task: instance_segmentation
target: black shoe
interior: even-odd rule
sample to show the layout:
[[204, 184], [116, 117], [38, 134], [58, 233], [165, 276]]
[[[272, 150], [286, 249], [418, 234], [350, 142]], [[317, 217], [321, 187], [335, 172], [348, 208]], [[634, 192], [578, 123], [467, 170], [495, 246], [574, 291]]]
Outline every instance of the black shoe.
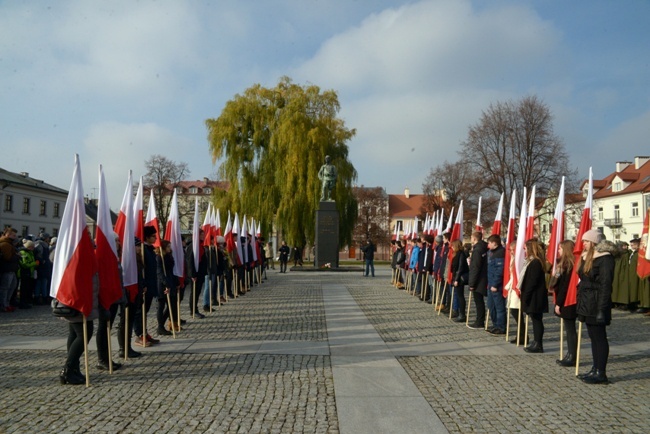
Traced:
[[[134, 350], [131, 347], [128, 351], [127, 356], [128, 354], [128, 358], [138, 358], [142, 356], [142, 353]], [[118, 357], [122, 359], [124, 359], [124, 350], [120, 350], [118, 354]]]
[[205, 315], [201, 314], [198, 310], [193, 314], [196, 314], [194, 315], [200, 319], [204, 319], [205, 317]]
[[599, 370], [595, 370], [594, 374], [590, 376], [587, 376], [583, 378], [582, 379], [583, 382], [589, 384], [606, 384], [608, 383], [608, 379], [604, 371]]
[[460, 316], [460, 315], [453, 319], [454, 322], [459, 323], [465, 323], [466, 321], [466, 317], [464, 316]]
[[567, 354], [567, 356], [563, 360], [559, 361], [559, 365], [565, 367], [575, 367], [576, 365], [576, 359], [575, 355], [571, 354]]
[[457, 318], [459, 316], [459, 312], [455, 310], [452, 310], [451, 318]]
[[448, 314], [449, 312], [449, 308], [445, 307], [446, 308], [441, 309], [441, 312], [445, 314]]
[[203, 308], [204, 312], [210, 312], [210, 308], [209, 305], [204, 305]]
[[590, 370], [590, 371], [585, 374], [578, 374], [577, 377], [578, 378], [582, 380], [583, 380], [588, 377], [592, 376], [596, 373], [596, 369], [595, 366], [592, 366]]
[[187, 321], [183, 319], [180, 319], [180, 324], [183, 325], [187, 323]]
[[542, 344], [535, 341], [533, 341], [529, 346], [524, 348], [524, 352], [525, 351], [529, 353], [544, 353]]
[[484, 329], [485, 324], [484, 323], [474, 322], [472, 323], [467, 326], [471, 329]]
[[505, 330], [498, 328], [495, 327], [490, 330], [489, 333], [494, 336], [500, 336], [505, 335]]
[[[108, 371], [110, 370], [109, 363], [106, 361], [100, 361], [96, 366], [97, 369], [104, 371]], [[113, 371], [119, 370], [122, 366], [122, 364], [117, 362], [113, 361], [112, 365]]]
[[63, 368], [59, 375], [59, 379], [61, 384], [68, 384], [77, 385], [85, 383], [85, 378], [79, 372], [79, 375], [75, 375], [73, 371], [66, 368]]
[[428, 299], [424, 301], [428, 304], [432, 304], [433, 302], [433, 300], [432, 299]]
[[158, 328], [157, 330], [157, 334], [163, 336], [169, 336], [173, 334], [173, 333], [163, 328]]

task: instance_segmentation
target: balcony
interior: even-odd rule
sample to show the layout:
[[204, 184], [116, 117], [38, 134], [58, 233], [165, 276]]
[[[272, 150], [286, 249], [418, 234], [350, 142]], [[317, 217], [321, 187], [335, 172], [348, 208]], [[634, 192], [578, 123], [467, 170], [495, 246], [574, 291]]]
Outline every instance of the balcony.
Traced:
[[605, 219], [604, 221], [604, 225], [610, 228], [619, 228], [623, 226], [623, 222], [621, 218], [617, 217], [618, 218]]

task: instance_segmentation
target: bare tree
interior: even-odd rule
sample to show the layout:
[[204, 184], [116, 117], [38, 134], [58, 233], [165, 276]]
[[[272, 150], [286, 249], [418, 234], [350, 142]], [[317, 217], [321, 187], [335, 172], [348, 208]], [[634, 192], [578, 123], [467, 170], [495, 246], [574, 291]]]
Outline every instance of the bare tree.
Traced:
[[[164, 226], [168, 218], [171, 206], [171, 201], [174, 189], [178, 188], [180, 181], [186, 179], [190, 174], [190, 170], [186, 162], [175, 162], [162, 155], [155, 154], [145, 161], [145, 167], [147, 171], [143, 178], [144, 187], [154, 191], [154, 200], [160, 223]], [[179, 202], [179, 213], [181, 217], [189, 211], [182, 208]], [[144, 198], [145, 206], [148, 204], [148, 198]]]
[[563, 142], [553, 131], [553, 117], [548, 106], [534, 96], [528, 96], [517, 102], [497, 102], [484, 111], [478, 123], [469, 127], [468, 136], [459, 153], [463, 161], [470, 163], [481, 176], [480, 183], [475, 186], [486, 191], [486, 196], [498, 196], [504, 192], [506, 198], [510, 198], [513, 188], [521, 191], [524, 186], [529, 190], [535, 185], [537, 197], [545, 197], [550, 191], [557, 190], [562, 176], [567, 176], [568, 186], [573, 185], [576, 171], [569, 168], [569, 159]]
[[358, 204], [358, 216], [356, 224], [353, 231], [353, 239], [357, 245], [364, 245], [366, 240], [370, 239], [378, 246], [385, 246], [390, 240], [389, 227], [388, 196], [382, 187], [362, 187], [353, 187], [353, 192]]

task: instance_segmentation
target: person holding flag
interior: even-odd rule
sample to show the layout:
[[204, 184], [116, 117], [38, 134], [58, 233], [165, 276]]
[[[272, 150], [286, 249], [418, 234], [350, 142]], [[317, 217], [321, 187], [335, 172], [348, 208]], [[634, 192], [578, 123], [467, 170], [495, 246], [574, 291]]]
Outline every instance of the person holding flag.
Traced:
[[466, 253], [461, 240], [457, 239], [452, 241], [450, 247], [451, 274], [452, 276], [450, 284], [454, 286], [454, 292], [458, 304], [457, 317], [453, 320], [458, 323], [466, 323], [466, 303], [464, 291], [464, 288], [469, 279], [469, 271]]
[[613, 253], [617, 250], [614, 244], [604, 239], [598, 230], [590, 229], [583, 234], [582, 238], [583, 250], [577, 266], [577, 272], [580, 279], [577, 294], [577, 309], [578, 320], [586, 324], [592, 347], [593, 365], [591, 370], [585, 375], [578, 377], [584, 382], [590, 384], [602, 384], [607, 383], [606, 369], [609, 353], [609, 345], [607, 337], [606, 328], [611, 322], [611, 297], [615, 263]]
[[489, 236], [487, 241], [488, 249], [487, 265], [488, 269], [488, 297], [487, 304], [489, 312], [489, 317], [492, 319], [493, 327], [488, 329], [489, 333], [496, 336], [501, 335], [505, 335], [506, 323], [506, 312], [505, 299], [503, 296], [503, 281], [505, 262], [505, 250], [502, 245], [501, 238], [498, 234], [493, 234]]
[[[138, 307], [135, 317], [134, 328], [134, 332], [136, 336], [134, 342], [145, 347], [159, 343], [159, 340], [153, 338], [143, 330], [143, 322], [146, 322], [146, 317], [151, 307], [153, 300], [158, 294], [157, 268], [156, 255], [154, 244], [159, 240], [156, 227], [152, 226], [144, 226], [144, 243], [140, 251], [140, 264], [144, 271], [137, 274], [141, 277], [142, 292], [144, 299], [144, 303], [136, 303]], [[170, 333], [161, 333], [167, 335]]]
[[475, 321], [467, 326], [472, 329], [483, 329], [485, 326], [485, 302], [484, 298], [487, 294], [488, 279], [487, 260], [487, 254], [488, 248], [487, 244], [483, 239], [483, 232], [475, 231], [471, 235], [472, 249], [469, 268], [469, 279], [468, 283], [470, 290], [473, 294], [477, 313]]
[[532, 319], [533, 331], [534, 338], [532, 342], [523, 349], [530, 353], [543, 353], [543, 344], [542, 342], [544, 333], [543, 314], [548, 312], [548, 292], [546, 287], [545, 270], [545, 257], [542, 247], [536, 239], [531, 239], [525, 242], [524, 250], [526, 255], [524, 264], [520, 274], [520, 293], [521, 311]]
[[172, 332], [165, 329], [165, 322], [169, 319], [169, 328], [179, 332], [180, 326], [178, 323], [178, 313], [176, 307], [177, 303], [176, 299], [179, 294], [180, 283], [178, 278], [174, 273], [174, 265], [175, 261], [173, 255], [171, 242], [167, 240], [161, 240], [160, 255], [156, 255], [157, 271], [157, 291], [158, 301], [157, 318], [158, 326], [157, 333], [160, 335], [172, 335]]
[[554, 268], [555, 272], [551, 279], [550, 288], [554, 292], [555, 306], [554, 311], [556, 315], [560, 317], [566, 334], [567, 346], [567, 354], [561, 359], [555, 360], [558, 365], [568, 367], [574, 367], [576, 363], [577, 341], [576, 320], [577, 316], [575, 304], [567, 306], [565, 304], [569, 283], [573, 270], [574, 262], [574, 258], [572, 253], [575, 247], [574, 242], [570, 240], [565, 240], [560, 242], [557, 249], [556, 262]]

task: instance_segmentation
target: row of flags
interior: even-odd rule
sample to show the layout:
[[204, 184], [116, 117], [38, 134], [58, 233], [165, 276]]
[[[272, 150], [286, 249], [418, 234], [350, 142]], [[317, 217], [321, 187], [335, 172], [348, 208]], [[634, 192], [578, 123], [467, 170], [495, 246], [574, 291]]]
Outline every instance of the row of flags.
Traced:
[[[514, 277], [508, 264], [504, 269], [504, 297], [507, 296], [506, 284], [513, 278], [515, 293], [519, 296], [519, 283], [524, 266], [525, 258], [524, 246], [526, 241], [534, 237], [535, 200], [535, 186], [533, 186], [529, 196], [524, 186], [518, 225], [516, 219], [516, 189], [512, 192], [505, 243], [505, 263], [510, 264], [512, 257], [509, 247], [516, 237], [517, 241], [514, 254]], [[592, 228], [593, 173], [590, 167], [587, 194], [574, 249], [574, 264], [565, 306], [577, 304], [577, 287], [579, 280], [577, 267], [582, 251], [582, 235]], [[565, 177], [562, 178], [552, 222], [549, 242], [547, 247], [546, 258], [553, 267], [553, 275], [556, 271], [558, 245], [565, 239]], [[422, 233], [435, 236], [451, 231], [450, 243], [457, 239], [462, 240], [463, 202], [461, 200], [455, 222], [453, 218], [454, 209], [453, 207], [445, 228], [443, 232], [443, 209], [439, 210], [431, 217], [427, 214]], [[650, 277], [650, 250], [648, 241], [650, 220], [650, 208], [648, 208], [645, 215], [637, 269], [637, 273], [641, 279]], [[417, 239], [418, 217], [411, 222], [407, 222], [404, 234], [404, 240]], [[502, 193], [491, 234], [501, 235], [501, 219], [504, 197]], [[481, 198], [479, 198], [475, 230], [482, 232], [481, 215]], [[392, 238], [394, 240], [400, 239], [400, 228], [396, 225]]]
[[[50, 295], [64, 304], [82, 312], [84, 316], [90, 315], [93, 307], [93, 281], [97, 275], [99, 290], [99, 303], [106, 309], [122, 298], [122, 284], [133, 301], [138, 290], [138, 282], [135, 237], [144, 242], [144, 226], [156, 227], [155, 247], [160, 247], [159, 221], [157, 216], [153, 192], [151, 192], [146, 218], [143, 214], [143, 186], [142, 177], [134, 199], [132, 172], [129, 171], [126, 188], [116, 223], [113, 229], [103, 168], [99, 166], [99, 189], [97, 223], [94, 245], [86, 223], [84, 194], [79, 157], [75, 154], [73, 174], [58, 236], [57, 253], [54, 260]], [[260, 223], [245, 216], [240, 221], [237, 212], [232, 220], [229, 212], [224, 234], [227, 251], [233, 252], [238, 266], [250, 263], [261, 264]], [[202, 226], [199, 221], [199, 204], [196, 198], [192, 234], [195, 270], [199, 268], [199, 262], [203, 254], [203, 246], [217, 245], [217, 237], [222, 235], [219, 210], [209, 205]], [[164, 237], [171, 245], [174, 262], [173, 274], [182, 279], [184, 275], [185, 256], [182, 243], [177, 193], [174, 191]], [[252, 254], [250, 259], [246, 238], [242, 239], [246, 234], [251, 236]], [[119, 258], [114, 233], [118, 236], [122, 249]], [[199, 228], [205, 232], [205, 238], [202, 244], [199, 238]]]

